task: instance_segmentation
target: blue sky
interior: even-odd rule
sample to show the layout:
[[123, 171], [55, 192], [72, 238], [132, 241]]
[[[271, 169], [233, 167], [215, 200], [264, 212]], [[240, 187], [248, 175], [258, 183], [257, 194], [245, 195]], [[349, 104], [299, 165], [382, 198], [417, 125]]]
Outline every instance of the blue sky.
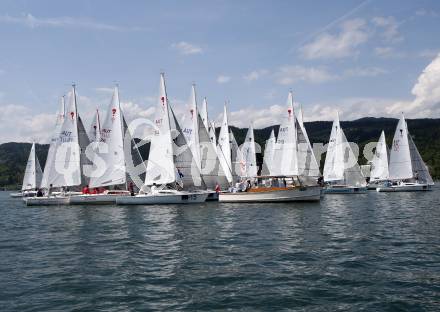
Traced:
[[[72, 81], [77, 84], [80, 96], [79, 109], [88, 120], [96, 106], [105, 108], [112, 97], [108, 91], [116, 81], [120, 84], [121, 98], [130, 117], [150, 115], [158, 92], [159, 72], [166, 72], [168, 93], [178, 110], [183, 108], [189, 96], [192, 81], [196, 83], [199, 97], [208, 96], [210, 118], [219, 119], [224, 100], [229, 100], [232, 123], [243, 127], [251, 120], [258, 127], [276, 124], [286, 101], [288, 91], [292, 88], [296, 100], [304, 106], [306, 120], [332, 120], [337, 109], [343, 119], [353, 119], [365, 116], [393, 116], [402, 110], [415, 117], [440, 117], [440, 95], [434, 82], [439, 82], [439, 64], [435, 63], [440, 46], [440, 37], [437, 33], [440, 25], [440, 2], [436, 1], [158, 1], [0, 1], [0, 107], [3, 111], [0, 141], [37, 139], [44, 141], [60, 96], [67, 92]], [[421, 73], [428, 68], [425, 78]]]

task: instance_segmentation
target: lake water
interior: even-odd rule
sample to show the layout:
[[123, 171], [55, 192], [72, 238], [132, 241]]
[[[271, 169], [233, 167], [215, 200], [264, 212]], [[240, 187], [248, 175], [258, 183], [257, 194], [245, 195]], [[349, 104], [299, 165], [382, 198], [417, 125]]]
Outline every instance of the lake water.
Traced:
[[440, 187], [433, 191], [424, 193], [371, 193], [363, 195], [328, 195], [319, 203], [297, 204], [232, 204], [210, 203], [188, 206], [121, 207], [115, 206], [91, 207], [25, 207], [21, 200], [9, 198], [8, 193], [0, 192], [0, 311], [87, 311], [220, 310], [273, 311], [280, 310], [331, 311], [335, 310], [404, 311], [440, 311]]

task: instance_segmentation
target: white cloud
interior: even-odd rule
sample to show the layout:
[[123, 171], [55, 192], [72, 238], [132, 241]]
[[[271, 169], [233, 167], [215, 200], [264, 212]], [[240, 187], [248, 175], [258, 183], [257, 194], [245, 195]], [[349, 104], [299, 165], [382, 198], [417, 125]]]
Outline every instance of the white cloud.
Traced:
[[338, 77], [330, 73], [326, 68], [322, 67], [307, 67], [296, 65], [294, 66], [290, 65], [286, 65], [279, 68], [278, 72], [275, 73], [275, 76], [278, 83], [282, 85], [290, 85], [296, 82], [301, 81], [309, 82], [314, 83], [320, 83], [328, 81], [333, 79], [337, 79]]
[[55, 127], [56, 114], [41, 113], [37, 114], [27, 107], [21, 105], [9, 104], [2, 104], [0, 107], [1, 114], [0, 115], [0, 131], [1, 135], [0, 139], [0, 143], [9, 142], [30, 142], [34, 140], [37, 142], [47, 143], [50, 138], [52, 129], [51, 126]]
[[180, 54], [185, 55], [199, 54], [203, 53], [203, 49], [200, 47], [196, 45], [184, 41], [180, 41], [182, 42], [175, 43], [171, 45], [174, 49], [178, 50]]
[[399, 33], [398, 27], [399, 29], [399, 24], [394, 17], [390, 16], [388, 17], [376, 17], [372, 18], [372, 22], [375, 26], [379, 28], [379, 35], [388, 43], [395, 43], [403, 40], [403, 36]]
[[62, 27], [77, 28], [81, 28], [94, 30], [115, 31], [140, 31], [147, 30], [146, 28], [138, 27], [127, 27], [107, 24], [98, 22], [91, 19], [82, 18], [66, 17], [42, 18], [36, 17], [28, 13], [20, 16], [0, 15], [0, 23], [4, 23], [15, 24], [25, 26], [31, 28], [48, 27], [57, 28]]
[[404, 108], [414, 117], [440, 117], [440, 54], [438, 54], [436, 58], [427, 66], [418, 78], [417, 82], [412, 89], [412, 93], [415, 97], [411, 104]]
[[255, 70], [246, 75], [243, 76], [243, 79], [249, 82], [257, 80], [261, 78], [269, 73], [268, 70], [262, 69], [258, 69], [260, 70]]
[[312, 42], [300, 48], [300, 51], [305, 58], [310, 59], [343, 58], [357, 54], [357, 48], [368, 40], [369, 34], [367, 30], [366, 24], [363, 19], [353, 19], [344, 22], [341, 26], [341, 29], [339, 33], [334, 35], [329, 33], [324, 33], [320, 35]]
[[376, 67], [357, 67], [355, 68], [349, 69], [345, 71], [344, 72], [344, 76], [347, 77], [374, 77], [388, 73], [388, 71], [382, 68]]
[[[261, 128], [273, 125], [278, 124], [282, 117], [285, 112], [285, 107], [278, 105], [273, 105], [266, 108], [247, 107], [236, 111], [231, 111], [228, 116], [230, 124], [237, 127], [248, 127], [251, 122], [252, 122], [255, 128]], [[223, 117], [221, 113], [216, 117], [217, 124], [221, 124], [221, 121]]]
[[231, 79], [231, 77], [229, 76], [223, 75], [219, 75], [216, 80], [217, 82], [217, 83], [221, 84], [228, 83]]

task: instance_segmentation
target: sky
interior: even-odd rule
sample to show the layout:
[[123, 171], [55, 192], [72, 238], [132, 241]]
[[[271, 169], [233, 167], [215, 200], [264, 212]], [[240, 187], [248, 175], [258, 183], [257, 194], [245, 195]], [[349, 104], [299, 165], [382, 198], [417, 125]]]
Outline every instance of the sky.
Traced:
[[227, 101], [231, 125], [247, 127], [251, 121], [256, 128], [278, 124], [285, 110], [288, 91], [293, 90], [295, 101], [303, 106], [305, 121], [332, 120], [338, 111], [342, 120], [352, 120], [363, 117], [398, 117], [401, 111], [409, 118], [440, 118], [440, 112], [440, 1], [381, 1], [377, 0], [355, 1], [246, 1], [50, 1], [2, 0], [0, 6], [0, 143], [11, 141], [28, 141], [47, 142], [52, 134], [60, 96], [68, 92], [73, 81], [77, 86], [79, 111], [88, 126], [96, 107], [104, 111], [111, 99], [111, 91], [115, 83], [119, 83], [121, 100], [127, 119], [151, 118], [157, 101], [160, 72], [165, 72], [169, 99], [177, 112], [183, 112], [189, 100], [192, 83], [196, 83], [199, 103], [205, 95], [208, 100], [210, 118], [219, 122], [225, 101]]

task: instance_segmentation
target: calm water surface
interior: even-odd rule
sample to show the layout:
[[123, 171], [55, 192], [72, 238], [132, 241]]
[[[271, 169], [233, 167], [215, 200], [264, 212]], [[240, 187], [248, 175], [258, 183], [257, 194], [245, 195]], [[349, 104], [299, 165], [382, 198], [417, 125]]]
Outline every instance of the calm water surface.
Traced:
[[8, 193], [0, 193], [0, 311], [83, 311], [224, 310], [268, 311], [283, 310], [326, 311], [340, 310], [399, 311], [440, 311], [440, 187], [432, 192], [424, 193], [371, 193], [364, 195], [327, 195], [320, 204], [230, 204], [210, 203], [188, 206], [118, 207], [25, 207], [20, 200], [9, 198]]

